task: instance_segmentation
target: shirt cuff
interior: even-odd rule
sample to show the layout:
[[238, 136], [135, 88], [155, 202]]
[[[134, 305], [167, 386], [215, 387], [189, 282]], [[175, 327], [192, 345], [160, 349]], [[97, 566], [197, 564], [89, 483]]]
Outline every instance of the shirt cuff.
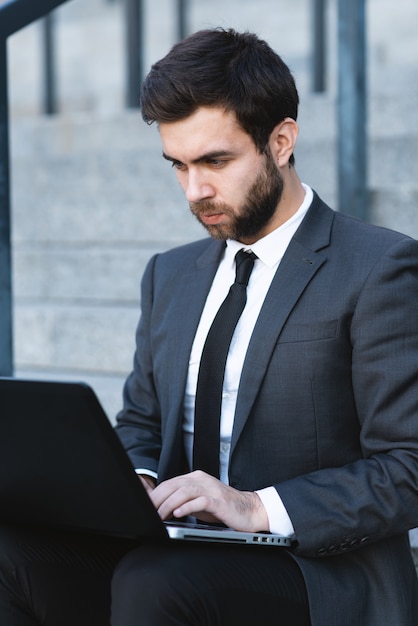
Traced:
[[158, 478], [158, 474], [155, 472], [154, 471], [143, 468], [136, 468], [135, 470], [136, 474], [141, 475], [146, 475], [151, 477], [155, 479], [156, 481]]
[[287, 537], [294, 538], [295, 534], [293, 525], [282, 501], [277, 491], [273, 486], [256, 491], [262, 502], [266, 510], [269, 521], [269, 529], [271, 533], [279, 534]]

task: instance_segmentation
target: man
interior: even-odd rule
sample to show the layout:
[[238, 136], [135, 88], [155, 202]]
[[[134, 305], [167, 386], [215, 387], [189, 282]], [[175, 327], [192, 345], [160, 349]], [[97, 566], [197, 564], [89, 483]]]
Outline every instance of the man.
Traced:
[[[410, 554], [407, 531], [418, 524], [418, 331], [418, 243], [406, 236], [371, 226], [332, 211], [297, 177], [293, 155], [297, 137], [298, 96], [290, 71], [268, 45], [253, 35], [218, 29], [198, 32], [174, 47], [148, 74], [142, 90], [143, 119], [159, 125], [164, 157], [172, 165], [192, 211], [212, 236], [152, 258], [142, 281], [141, 313], [133, 371], [126, 383], [117, 432], [162, 519], [192, 517], [241, 529], [279, 532], [293, 538], [292, 549], [197, 544], [124, 546], [117, 548], [98, 586], [93, 565], [87, 588], [68, 575], [71, 560], [62, 558], [62, 575], [55, 568], [54, 597], [62, 602], [60, 624], [70, 623], [66, 610], [78, 611], [94, 588], [94, 599], [88, 609], [107, 601], [106, 579], [123, 553], [112, 579], [111, 626], [263, 624], [330, 626], [412, 626], [418, 623], [417, 579]], [[50, 600], [37, 601], [35, 568], [16, 568], [10, 556], [0, 575], [0, 616], [6, 625], [54, 624]], [[243, 304], [232, 325], [223, 315], [232, 299]], [[90, 564], [100, 552], [111, 555], [110, 541], [91, 547]], [[66, 555], [88, 551], [86, 544], [60, 550]], [[6, 555], [17, 541], [8, 534], [1, 547]], [[243, 263], [248, 269], [245, 279], [240, 274]]]
[[[298, 130], [296, 122], [298, 95], [290, 72], [278, 56], [255, 36], [220, 30], [198, 32], [181, 43], [152, 68], [143, 85], [142, 110], [145, 121], [158, 123], [164, 158], [171, 163], [193, 213], [213, 237], [152, 258], [145, 274], [134, 370], [125, 386], [125, 407], [118, 419], [118, 432], [162, 519], [192, 516], [244, 530], [270, 530], [294, 536], [296, 546], [286, 555], [274, 553], [269, 564], [258, 562], [260, 552], [241, 549], [239, 567], [232, 569], [233, 554], [215, 551], [215, 566], [203, 550], [197, 565], [190, 552], [160, 556], [153, 569], [141, 548], [121, 562], [114, 579], [114, 594], [129, 589], [124, 599], [138, 620], [145, 603], [147, 575], [166, 591], [158, 596], [155, 624], [242, 624], [255, 607], [269, 607], [254, 623], [309, 624], [294, 596], [272, 589], [260, 590], [257, 581], [262, 574], [283, 580], [287, 570], [303, 605], [306, 592], [289, 561], [297, 564], [304, 577], [312, 625], [412, 626], [418, 621], [418, 595], [406, 531], [418, 523], [418, 430], [418, 245], [407, 237], [334, 213], [297, 177], [293, 156]], [[211, 324], [235, 277], [234, 256], [240, 248], [250, 249], [257, 256], [247, 289], [247, 303], [234, 333], [226, 364], [220, 422], [220, 479], [193, 469], [194, 408], [202, 349]], [[215, 583], [216, 568], [229, 574]], [[282, 603], [296, 611], [280, 614]], [[201, 618], [193, 617], [199, 605]]]

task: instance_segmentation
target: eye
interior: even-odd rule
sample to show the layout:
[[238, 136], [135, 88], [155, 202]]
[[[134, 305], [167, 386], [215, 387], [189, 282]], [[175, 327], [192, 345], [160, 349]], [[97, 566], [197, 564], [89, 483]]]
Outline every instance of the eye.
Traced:
[[219, 168], [223, 167], [226, 163], [227, 161], [224, 159], [220, 159], [212, 158], [207, 160], [207, 164], [215, 168]]
[[173, 160], [171, 163], [172, 168], [178, 170], [183, 171], [186, 167], [183, 163], [179, 161]]

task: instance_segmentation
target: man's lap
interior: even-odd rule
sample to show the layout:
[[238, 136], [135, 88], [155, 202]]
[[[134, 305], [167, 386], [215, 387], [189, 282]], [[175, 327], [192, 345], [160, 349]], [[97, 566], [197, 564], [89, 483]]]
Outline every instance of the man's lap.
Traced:
[[[278, 606], [296, 616], [296, 621], [283, 624], [309, 624], [306, 594], [302, 576], [297, 566], [283, 548], [272, 548], [179, 543], [139, 545], [124, 540], [81, 534], [0, 526], [0, 622], [2, 626], [110, 626], [110, 606], [112, 602], [112, 626], [151, 626], [164, 624], [164, 611], [168, 612], [167, 624], [239, 624], [269, 624], [280, 624]], [[157, 618], [151, 614], [156, 605], [163, 612]], [[115, 569], [111, 599], [110, 591], [112, 578]]]
[[273, 547], [233, 546], [213, 544], [173, 542], [167, 546], [143, 545], [128, 553], [117, 566], [112, 583], [112, 626], [133, 626], [143, 624], [202, 626], [222, 626], [238, 623], [242, 626], [274, 625], [279, 626], [306, 626], [310, 623], [306, 590], [302, 575], [297, 565], [284, 549]]

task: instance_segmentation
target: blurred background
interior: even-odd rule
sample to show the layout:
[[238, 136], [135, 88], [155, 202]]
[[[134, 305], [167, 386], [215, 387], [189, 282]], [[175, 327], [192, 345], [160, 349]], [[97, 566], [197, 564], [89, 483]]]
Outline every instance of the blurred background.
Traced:
[[[15, 375], [36, 378], [86, 381], [92, 385], [112, 421], [120, 407], [123, 381], [131, 368], [134, 345], [134, 334], [140, 311], [140, 278], [150, 255], [206, 234], [193, 219], [168, 163], [162, 159], [157, 129], [143, 124], [138, 108], [127, 106], [127, 37], [126, 4], [121, 0], [71, 0], [51, 13], [55, 114], [45, 113], [45, 20], [40, 20], [7, 38], [9, 84], [14, 351]], [[418, 42], [416, 35], [418, 4], [415, 0], [366, 0], [366, 27], [368, 220], [418, 237], [418, 75]], [[182, 27], [188, 33], [202, 28], [219, 26], [250, 30], [265, 38], [290, 66], [300, 91], [300, 133], [295, 163], [302, 180], [316, 189], [328, 204], [337, 209], [337, 129], [338, 39], [337, 0], [325, 0], [324, 47], [324, 88], [313, 91], [313, 0], [188, 0]], [[173, 0], [144, 0], [142, 22], [142, 70], [145, 74], [152, 63], [165, 54], [180, 37], [178, 3]]]

